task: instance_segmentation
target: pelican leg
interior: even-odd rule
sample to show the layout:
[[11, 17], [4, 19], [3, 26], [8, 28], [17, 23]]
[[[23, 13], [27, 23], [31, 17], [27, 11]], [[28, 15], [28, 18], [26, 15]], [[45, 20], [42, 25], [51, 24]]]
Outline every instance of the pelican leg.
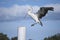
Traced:
[[30, 26], [33, 26], [38, 23], [35, 23]]
[[42, 27], [43, 25], [40, 19], [37, 19], [40, 21], [38, 22]]
[[43, 26], [42, 22], [40, 20], [40, 25]]

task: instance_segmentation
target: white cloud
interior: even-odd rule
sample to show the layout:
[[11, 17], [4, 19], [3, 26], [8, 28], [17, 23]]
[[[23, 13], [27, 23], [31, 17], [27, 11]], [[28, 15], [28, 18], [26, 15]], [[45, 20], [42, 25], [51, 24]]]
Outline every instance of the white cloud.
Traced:
[[12, 7], [6, 8], [0, 8], [0, 12], [4, 14], [9, 15], [15, 16], [20, 15], [23, 13], [25, 13], [24, 10], [25, 12], [25, 7], [24, 6], [14, 5]]

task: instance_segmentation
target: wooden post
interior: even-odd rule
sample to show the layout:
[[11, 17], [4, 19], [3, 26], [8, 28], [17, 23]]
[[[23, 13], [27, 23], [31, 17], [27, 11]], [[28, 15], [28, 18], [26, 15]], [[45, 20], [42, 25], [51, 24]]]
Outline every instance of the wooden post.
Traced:
[[26, 27], [18, 27], [18, 40], [26, 40]]

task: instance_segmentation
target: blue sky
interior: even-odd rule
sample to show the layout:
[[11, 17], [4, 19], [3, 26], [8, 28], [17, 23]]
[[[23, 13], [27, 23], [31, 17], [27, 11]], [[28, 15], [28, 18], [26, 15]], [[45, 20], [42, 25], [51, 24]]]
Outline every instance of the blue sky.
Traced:
[[60, 3], [60, 0], [0, 0], [0, 5], [4, 7], [8, 7], [14, 5], [14, 4], [23, 5], [27, 5], [25, 4], [32, 5], [40, 5], [38, 6], [49, 4], [53, 4]]
[[[26, 36], [27, 34], [26, 39], [28, 40], [30, 38], [34, 40], [43, 40], [43, 38], [54, 35], [54, 34], [59, 33], [60, 33], [59, 29], [60, 31], [60, 0], [0, 0], [0, 32], [2, 32], [6, 34], [8, 34], [8, 35], [10, 38], [16, 36], [17, 36], [17, 27], [25, 26], [27, 29], [27, 33]], [[52, 12], [53, 11], [49, 11], [47, 15], [42, 19], [41, 20], [44, 26], [42, 27], [38, 24], [33, 27], [31, 27], [31, 23], [32, 25], [34, 23], [34, 19], [33, 21], [28, 15], [26, 19], [24, 19], [25, 15], [27, 14], [27, 10], [29, 6], [32, 6], [33, 10], [33, 12], [37, 12], [38, 11], [40, 7], [44, 6], [47, 7], [45, 6], [51, 7], [49, 6], [54, 7], [54, 11]]]

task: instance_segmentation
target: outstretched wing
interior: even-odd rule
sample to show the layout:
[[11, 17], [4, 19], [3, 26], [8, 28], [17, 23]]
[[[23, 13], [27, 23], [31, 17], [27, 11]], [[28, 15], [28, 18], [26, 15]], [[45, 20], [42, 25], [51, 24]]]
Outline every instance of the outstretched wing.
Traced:
[[42, 18], [43, 17], [47, 14], [48, 10], [52, 10], [54, 8], [52, 7], [41, 7], [36, 14], [37, 14], [38, 18]]

